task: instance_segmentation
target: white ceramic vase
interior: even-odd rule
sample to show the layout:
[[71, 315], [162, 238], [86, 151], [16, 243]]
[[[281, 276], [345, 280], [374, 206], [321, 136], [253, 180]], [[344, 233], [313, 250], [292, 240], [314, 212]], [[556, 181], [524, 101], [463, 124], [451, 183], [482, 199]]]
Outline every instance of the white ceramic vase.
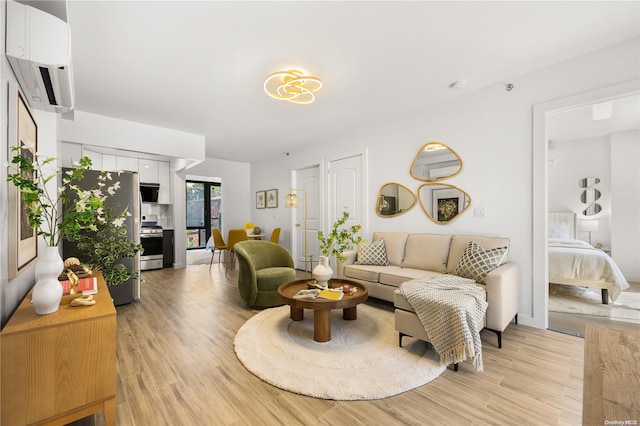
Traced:
[[32, 301], [36, 314], [41, 315], [51, 314], [58, 310], [62, 297], [63, 289], [58, 279], [59, 274], [64, 270], [64, 263], [60, 255], [57, 247], [51, 247], [47, 246], [42, 249], [35, 268], [36, 282], [32, 294]]
[[313, 269], [312, 274], [313, 278], [317, 281], [318, 285], [322, 287], [327, 287], [328, 281], [333, 275], [333, 271], [329, 265], [329, 258], [326, 256], [318, 256], [318, 265]]

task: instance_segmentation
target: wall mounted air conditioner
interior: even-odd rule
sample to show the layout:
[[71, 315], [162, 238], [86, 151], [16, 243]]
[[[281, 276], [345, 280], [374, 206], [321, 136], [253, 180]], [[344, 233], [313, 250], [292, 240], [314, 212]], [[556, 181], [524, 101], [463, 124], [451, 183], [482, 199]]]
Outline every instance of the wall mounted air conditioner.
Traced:
[[74, 96], [73, 77], [71, 65], [71, 38], [68, 24], [55, 16], [33, 7], [13, 1], [7, 1], [6, 26], [6, 56], [27, 99], [32, 108], [61, 113], [72, 110], [74, 105]]

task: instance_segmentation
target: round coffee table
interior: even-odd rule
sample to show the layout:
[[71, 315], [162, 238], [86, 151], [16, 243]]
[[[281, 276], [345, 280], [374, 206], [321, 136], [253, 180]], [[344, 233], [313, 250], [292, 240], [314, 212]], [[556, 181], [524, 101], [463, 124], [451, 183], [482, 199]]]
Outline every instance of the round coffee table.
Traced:
[[365, 286], [354, 281], [343, 279], [331, 279], [328, 286], [342, 288], [343, 284], [347, 284], [352, 288], [357, 288], [357, 292], [344, 294], [343, 299], [334, 301], [322, 299], [306, 300], [308, 299], [294, 299], [293, 296], [301, 290], [308, 289], [307, 283], [312, 280], [306, 279], [293, 281], [282, 285], [278, 288], [278, 293], [281, 299], [285, 304], [290, 305], [290, 318], [294, 321], [301, 321], [304, 317], [304, 309], [310, 309], [314, 311], [314, 340], [318, 342], [326, 342], [331, 340], [331, 310], [336, 309], [343, 309], [343, 319], [348, 320], [357, 320], [357, 305], [365, 301], [368, 297], [368, 292]]

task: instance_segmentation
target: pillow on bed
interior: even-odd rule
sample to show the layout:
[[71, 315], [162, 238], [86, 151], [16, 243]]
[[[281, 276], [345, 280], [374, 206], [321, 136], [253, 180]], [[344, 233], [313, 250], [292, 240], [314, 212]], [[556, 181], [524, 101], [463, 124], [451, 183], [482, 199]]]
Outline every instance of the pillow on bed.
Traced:
[[552, 224], [554, 225], [549, 225], [548, 230], [548, 237], [550, 238], [567, 239], [571, 238], [571, 230], [569, 224]]
[[467, 246], [453, 274], [466, 278], [472, 279], [481, 284], [485, 284], [485, 279], [486, 275], [502, 263], [508, 250], [507, 246], [486, 250], [473, 241], [470, 241]]
[[373, 265], [388, 266], [389, 264], [387, 257], [384, 239], [380, 238], [369, 246], [366, 242], [360, 242], [358, 245], [357, 259], [355, 263], [357, 265]]

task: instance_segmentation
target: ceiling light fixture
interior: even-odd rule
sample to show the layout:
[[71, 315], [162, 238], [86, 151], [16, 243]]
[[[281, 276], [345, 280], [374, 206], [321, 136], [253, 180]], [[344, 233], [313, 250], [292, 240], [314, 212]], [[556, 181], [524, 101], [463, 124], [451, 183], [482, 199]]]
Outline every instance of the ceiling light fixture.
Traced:
[[271, 97], [278, 100], [284, 100], [296, 103], [304, 104], [313, 102], [315, 98], [314, 93], [322, 87], [322, 83], [319, 78], [305, 74], [303, 70], [291, 69], [291, 70], [274, 72], [267, 77], [264, 84], [264, 91]]

